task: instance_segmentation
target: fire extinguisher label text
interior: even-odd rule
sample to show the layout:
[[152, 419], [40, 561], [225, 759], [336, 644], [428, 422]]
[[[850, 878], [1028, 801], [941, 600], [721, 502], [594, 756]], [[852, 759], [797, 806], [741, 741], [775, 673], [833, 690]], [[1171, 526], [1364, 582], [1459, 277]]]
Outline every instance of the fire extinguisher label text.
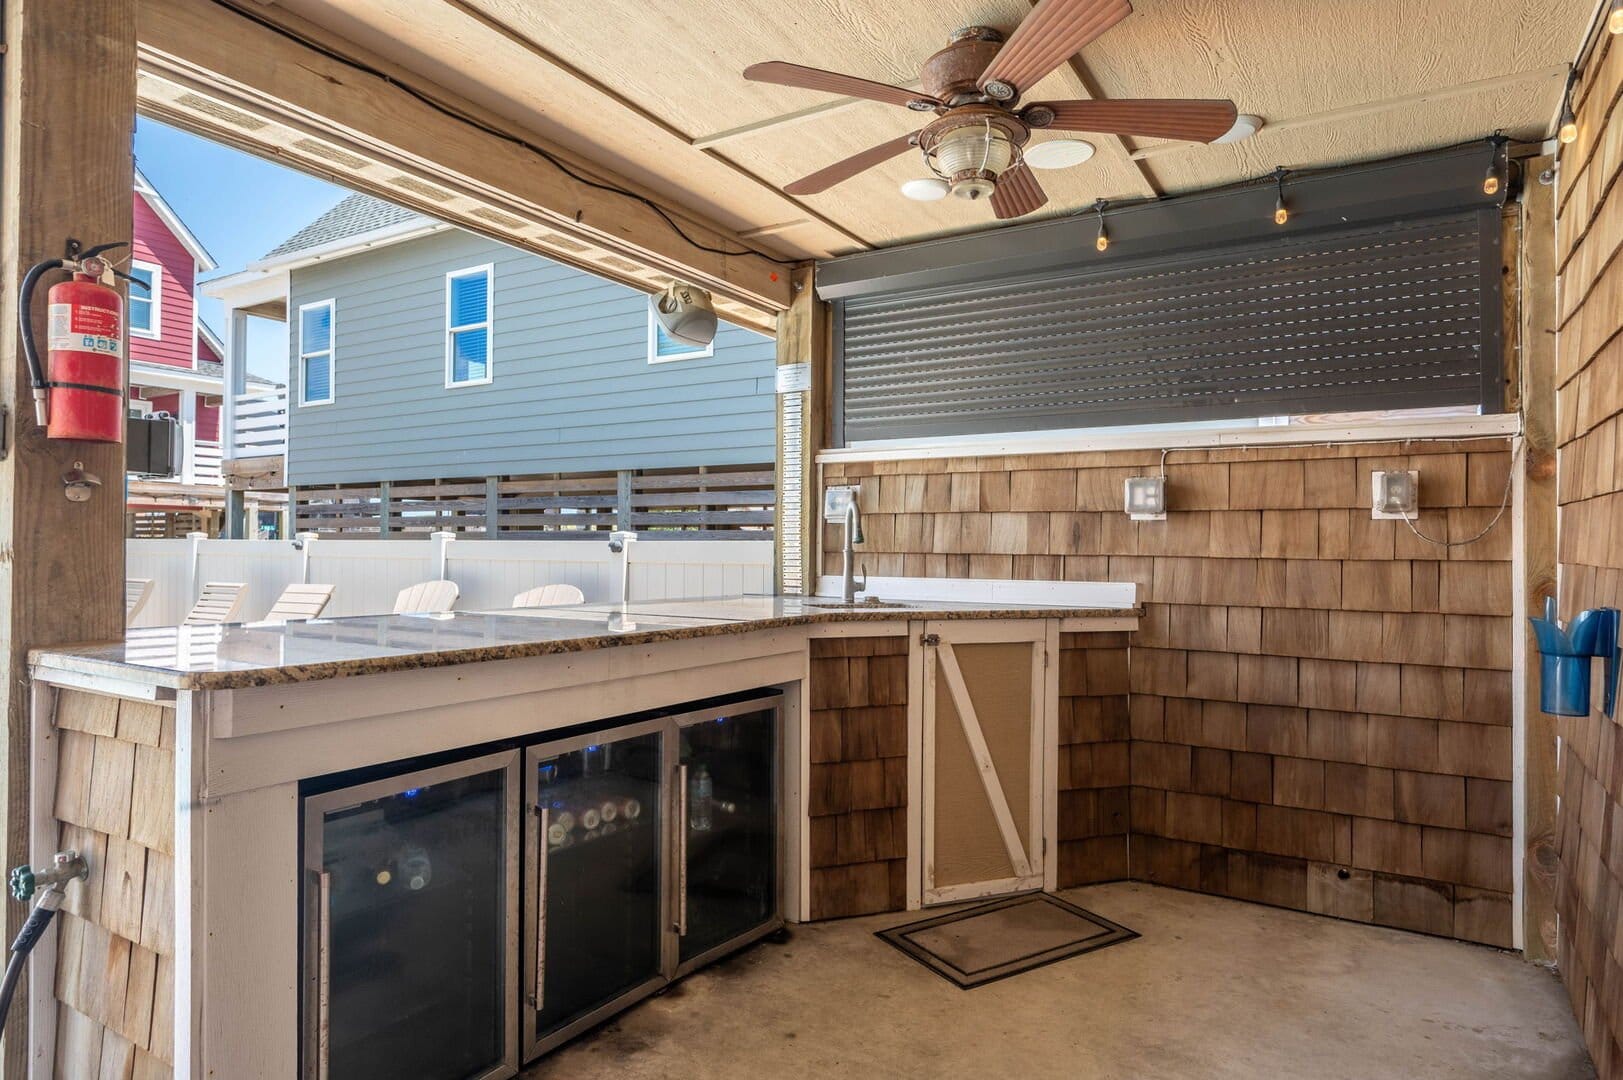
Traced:
[[108, 309], [61, 304], [50, 304], [48, 310], [48, 347], [51, 352], [67, 351], [105, 355], [116, 357], [123, 355], [118, 313]]

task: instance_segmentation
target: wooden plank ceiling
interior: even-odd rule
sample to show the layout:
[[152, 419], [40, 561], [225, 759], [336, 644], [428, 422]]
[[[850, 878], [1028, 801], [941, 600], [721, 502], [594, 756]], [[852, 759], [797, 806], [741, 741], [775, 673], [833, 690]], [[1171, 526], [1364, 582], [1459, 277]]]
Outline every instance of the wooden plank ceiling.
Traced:
[[[949, 200], [925, 205], [901, 198], [896, 185], [925, 171], [912, 153], [816, 196], [794, 200], [779, 188], [805, 173], [918, 126], [919, 116], [897, 107], [859, 101], [794, 116], [836, 100], [825, 94], [745, 82], [738, 73], [752, 62], [778, 58], [904, 85], [915, 79], [919, 64], [959, 26], [984, 23], [1009, 31], [1031, 9], [1028, 0], [732, 0], [543, 2], [529, 0], [280, 0], [258, 12], [290, 11], [692, 210], [791, 256], [823, 256], [934, 235], [996, 226], [987, 207]], [[1243, 143], [1217, 147], [1094, 136], [1099, 152], [1083, 166], [1040, 174], [1052, 200], [1037, 216], [1070, 213], [1100, 198], [1120, 200], [1193, 190], [1259, 176], [1278, 164], [1299, 168], [1365, 160], [1487, 136], [1497, 129], [1519, 138], [1545, 137], [1559, 106], [1567, 59], [1575, 55], [1594, 0], [1336, 0], [1137, 0], [1134, 13], [1025, 96], [1027, 100], [1086, 97], [1227, 96], [1268, 122], [1263, 132]]]

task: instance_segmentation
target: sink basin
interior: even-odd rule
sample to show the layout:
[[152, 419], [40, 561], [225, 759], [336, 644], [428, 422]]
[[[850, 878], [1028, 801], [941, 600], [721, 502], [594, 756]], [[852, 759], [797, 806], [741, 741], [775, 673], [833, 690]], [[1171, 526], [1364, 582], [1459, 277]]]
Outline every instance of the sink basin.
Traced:
[[877, 598], [866, 598], [849, 603], [836, 599], [826, 599], [810, 598], [802, 601], [803, 606], [809, 607], [851, 610], [897, 608], [907, 606], [898, 602], [885, 601]]

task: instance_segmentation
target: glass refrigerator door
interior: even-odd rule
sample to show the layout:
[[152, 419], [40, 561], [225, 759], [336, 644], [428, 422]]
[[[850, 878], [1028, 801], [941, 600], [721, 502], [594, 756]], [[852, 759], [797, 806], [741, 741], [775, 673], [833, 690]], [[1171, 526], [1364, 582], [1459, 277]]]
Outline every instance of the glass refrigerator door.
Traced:
[[719, 946], [743, 944], [740, 938], [776, 925], [778, 914], [778, 840], [776, 786], [777, 708], [756, 702], [681, 719], [678, 731], [677, 803], [678, 867], [674, 925], [679, 938], [678, 963], [681, 968], [698, 963]]
[[531, 1009], [526, 1058], [559, 1043], [638, 996], [663, 986], [662, 852], [664, 847], [660, 793], [662, 769], [662, 722], [657, 721], [530, 750], [528, 765], [533, 795], [526, 847], [531, 885], [526, 903], [526, 953], [533, 961], [525, 975]]
[[309, 797], [305, 811], [309, 936], [306, 954], [306, 1076], [352, 1080], [462, 1080], [513, 1075], [517, 1064], [511, 1037], [517, 1012], [508, 988], [517, 940], [508, 936], [517, 919], [517, 751]]

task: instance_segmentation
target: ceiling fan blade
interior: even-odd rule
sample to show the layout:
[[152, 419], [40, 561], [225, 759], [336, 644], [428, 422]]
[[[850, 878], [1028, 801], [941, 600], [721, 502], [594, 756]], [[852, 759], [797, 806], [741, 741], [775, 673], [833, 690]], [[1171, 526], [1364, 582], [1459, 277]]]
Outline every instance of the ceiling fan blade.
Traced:
[[1040, 107], [1052, 110], [1055, 119], [1046, 126], [1050, 130], [1076, 131], [1209, 142], [1228, 132], [1236, 120], [1236, 105], [1228, 99], [1125, 99], [1121, 100], [1065, 101], [1035, 103], [1026, 107], [1028, 111]]
[[983, 90], [992, 81], [1007, 83], [1023, 93], [1111, 27], [1131, 13], [1130, 0], [1041, 0], [1001, 48], [977, 82]]
[[747, 80], [822, 91], [905, 106], [914, 101], [935, 101], [928, 94], [852, 76], [780, 61], [772, 61], [755, 64], [745, 69], [743, 75]]
[[1022, 216], [1038, 209], [1047, 203], [1048, 197], [1029, 168], [1023, 162], [1006, 170], [998, 178], [996, 188], [990, 200], [995, 215], [1000, 219], [1008, 219]]
[[914, 132], [875, 146], [795, 181], [784, 188], [785, 193], [796, 196], [816, 194], [904, 152], [913, 145], [919, 133]]

